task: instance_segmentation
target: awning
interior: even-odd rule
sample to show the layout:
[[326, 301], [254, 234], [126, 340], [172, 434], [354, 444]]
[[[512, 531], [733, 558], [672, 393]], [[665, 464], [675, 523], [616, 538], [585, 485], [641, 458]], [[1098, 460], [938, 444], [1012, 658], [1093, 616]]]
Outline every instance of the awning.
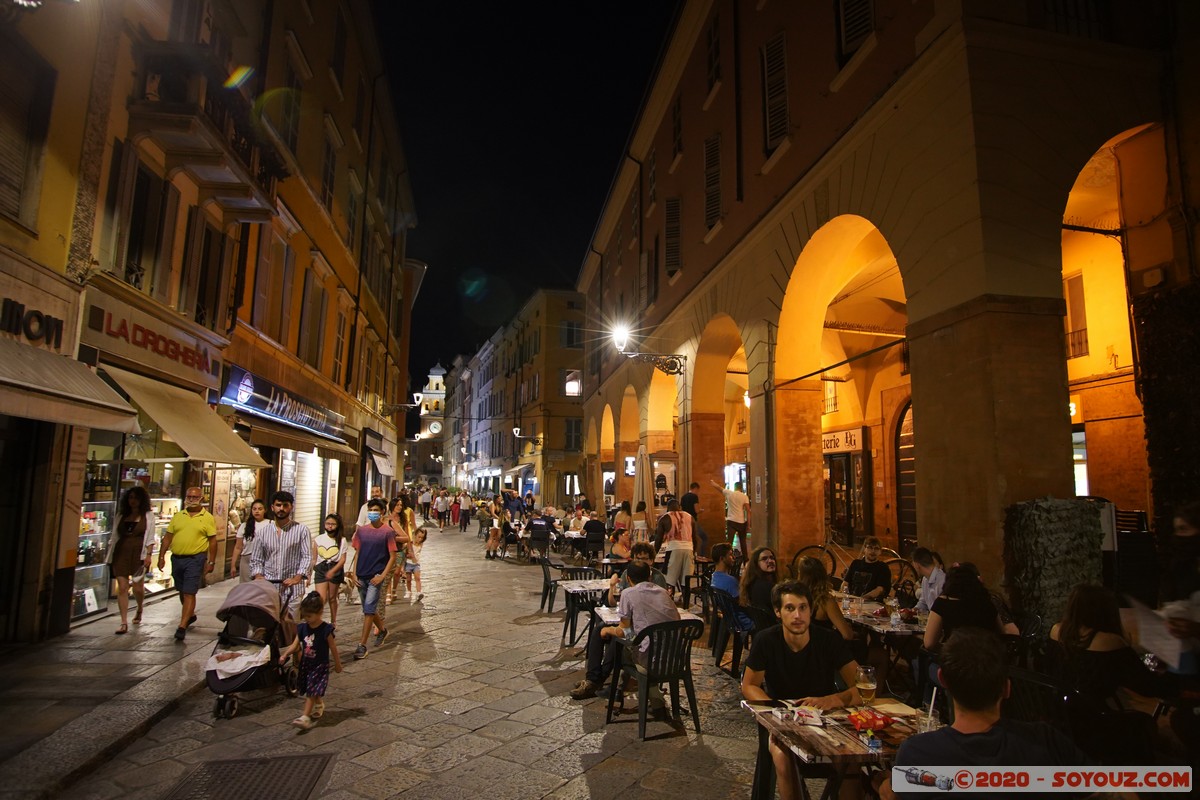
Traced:
[[395, 476], [394, 467], [390, 458], [387, 454], [373, 450], [369, 450], [371, 456], [376, 466], [377, 471], [382, 475], [391, 476]]
[[197, 394], [106, 365], [103, 369], [128, 393], [133, 402], [155, 421], [161, 428], [184, 452], [190, 460], [259, 467], [268, 466]]
[[525, 464], [520, 464], [513, 468], [506, 470], [506, 474], [515, 474], [521, 472], [525, 470], [533, 467], [533, 463], [523, 463]]
[[9, 339], [0, 339], [0, 413], [55, 423], [135, 434], [141, 432], [137, 419], [137, 412], [85, 364], [76, 360]]
[[315, 447], [320, 457], [345, 460], [357, 460], [359, 454], [344, 443], [306, 432], [300, 429], [254, 419], [250, 424], [250, 444], [254, 446], [265, 446], [288, 449], [304, 452], [311, 452]]

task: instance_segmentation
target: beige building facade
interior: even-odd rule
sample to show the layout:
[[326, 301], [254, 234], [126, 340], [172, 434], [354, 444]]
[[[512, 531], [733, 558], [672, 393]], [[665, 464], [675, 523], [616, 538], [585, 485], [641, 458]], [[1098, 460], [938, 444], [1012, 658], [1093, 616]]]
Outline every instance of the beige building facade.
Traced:
[[[1185, 287], [1193, 273], [1187, 235], [1169, 232], [1174, 119], [1163, 115], [1186, 96], [1163, 77], [1178, 5], [1167, 3], [1002, 5], [970, 2], [844, 2], [816, 5], [699, 0], [684, 4], [630, 139], [577, 284], [589, 309], [584, 377], [587, 490], [594, 495], [611, 482], [613, 500], [630, 499], [633, 482], [619, 466], [642, 445], [678, 462], [677, 492], [700, 482], [703, 527], [723, 529], [722, 499], [709, 482], [743, 482], [752, 504], [751, 545], [772, 544], [786, 560], [802, 546], [830, 541], [853, 549], [868, 534], [899, 550], [921, 544], [1000, 575], [1004, 511], [1014, 501], [1102, 493], [1122, 507], [1149, 509], [1153, 502], [1128, 298]], [[649, 363], [651, 353], [681, 357], [678, 374]], [[603, 333], [630, 330], [623, 354]]]

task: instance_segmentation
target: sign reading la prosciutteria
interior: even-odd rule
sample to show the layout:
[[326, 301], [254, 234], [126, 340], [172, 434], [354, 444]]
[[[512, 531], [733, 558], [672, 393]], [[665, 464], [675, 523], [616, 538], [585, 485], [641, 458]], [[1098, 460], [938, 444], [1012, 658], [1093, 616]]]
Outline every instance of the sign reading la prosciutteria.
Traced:
[[343, 416], [320, 406], [236, 365], [229, 365], [229, 377], [223, 390], [221, 402], [266, 417], [275, 419], [328, 436], [341, 439], [343, 435]]

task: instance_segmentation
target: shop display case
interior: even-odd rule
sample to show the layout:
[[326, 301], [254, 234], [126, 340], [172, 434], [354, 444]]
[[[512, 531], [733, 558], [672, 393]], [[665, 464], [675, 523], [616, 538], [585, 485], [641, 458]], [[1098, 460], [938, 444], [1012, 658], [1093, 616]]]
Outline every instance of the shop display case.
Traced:
[[72, 616], [77, 618], [89, 614], [107, 610], [109, 594], [108, 588], [109, 576], [107, 557], [110, 541], [112, 520], [116, 505], [114, 500], [102, 499], [98, 500], [86, 500], [82, 503], [80, 534], [77, 549], [76, 573], [74, 583]]

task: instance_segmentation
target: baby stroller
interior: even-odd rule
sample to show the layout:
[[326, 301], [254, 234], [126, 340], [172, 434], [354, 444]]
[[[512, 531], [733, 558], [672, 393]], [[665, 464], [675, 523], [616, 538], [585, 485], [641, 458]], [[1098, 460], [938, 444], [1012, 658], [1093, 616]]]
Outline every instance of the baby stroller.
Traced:
[[271, 582], [260, 580], [240, 584], [231, 589], [215, 616], [226, 624], [206, 665], [206, 684], [216, 696], [213, 713], [216, 718], [233, 718], [238, 711], [239, 699], [235, 694], [282, 685], [289, 696], [296, 696], [299, 676], [297, 664], [291, 663], [284, 667], [278, 664], [280, 652], [296, 638], [295, 624], [286, 608], [281, 609], [279, 588]]

